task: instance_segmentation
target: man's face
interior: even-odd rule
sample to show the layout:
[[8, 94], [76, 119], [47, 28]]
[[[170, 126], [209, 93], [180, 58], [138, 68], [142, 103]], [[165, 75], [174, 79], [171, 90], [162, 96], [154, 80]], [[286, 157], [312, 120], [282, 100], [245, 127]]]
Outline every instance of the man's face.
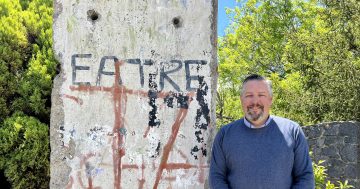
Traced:
[[272, 102], [272, 98], [270, 95], [268, 86], [266, 82], [267, 81], [251, 80], [247, 82], [246, 82], [244, 86], [243, 87], [243, 93], [241, 97], [242, 108], [246, 118], [255, 126], [259, 126], [265, 123], [266, 119], [268, 118], [270, 109]]

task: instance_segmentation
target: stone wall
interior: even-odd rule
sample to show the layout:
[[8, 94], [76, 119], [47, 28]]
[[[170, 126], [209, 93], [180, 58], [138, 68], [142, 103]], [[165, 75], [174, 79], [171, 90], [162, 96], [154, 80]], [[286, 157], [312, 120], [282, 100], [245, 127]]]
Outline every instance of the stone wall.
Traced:
[[303, 127], [304, 132], [308, 139], [310, 149], [313, 153], [313, 161], [317, 162], [320, 160], [325, 160], [323, 165], [326, 166], [328, 176], [332, 181], [339, 180], [343, 181], [348, 180], [356, 189], [360, 188], [360, 122], [333, 122], [331, 123], [326, 123]]

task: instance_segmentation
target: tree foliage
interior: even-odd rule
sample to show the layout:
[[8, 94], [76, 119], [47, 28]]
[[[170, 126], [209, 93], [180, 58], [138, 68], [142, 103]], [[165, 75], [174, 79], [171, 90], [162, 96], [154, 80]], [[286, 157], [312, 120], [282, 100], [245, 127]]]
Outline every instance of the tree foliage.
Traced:
[[239, 7], [227, 10], [232, 17], [233, 22], [229, 27], [225, 36], [219, 39], [219, 74], [218, 107], [217, 112], [220, 124], [242, 117], [239, 95], [239, 87], [243, 78], [250, 73], [258, 73], [266, 76], [273, 81], [274, 93], [274, 101], [272, 113], [290, 118], [303, 124], [311, 124], [328, 121], [355, 120], [360, 122], [360, 78], [359, 37], [360, 2], [353, 0], [345, 1], [327, 0], [248, 0]]
[[49, 153], [48, 126], [42, 123], [35, 118], [19, 114], [15, 114], [4, 122], [0, 130], [0, 168], [5, 169], [5, 175], [11, 183], [13, 188], [48, 188], [49, 176]]
[[327, 179], [327, 175], [326, 171], [327, 171], [326, 167], [322, 165], [325, 162], [323, 161], [322, 160], [317, 163], [312, 163], [313, 167], [315, 180], [315, 189], [346, 189], [355, 188], [351, 185], [347, 183], [349, 182], [346, 180], [345, 182], [337, 181], [337, 186], [333, 183]]
[[0, 90], [1, 94], [3, 94], [0, 98], [0, 120], [2, 120], [16, 111], [22, 111], [29, 115], [33, 115], [45, 123], [49, 123], [50, 103], [50, 95], [52, 83], [52, 79], [56, 73], [56, 68], [57, 62], [55, 61], [52, 49], [52, 0], [14, 1], [0, 0], [0, 25], [1, 23], [0, 32]]
[[52, 17], [53, 11], [52, 4], [53, 0], [0, 0], [0, 110], [0, 134], [1, 138], [0, 159], [0, 170], [4, 172], [7, 179], [11, 184], [13, 188], [47, 188], [49, 180], [49, 147], [48, 128], [50, 113], [50, 99], [52, 84], [52, 80], [56, 73], [57, 62], [55, 61], [52, 49]]

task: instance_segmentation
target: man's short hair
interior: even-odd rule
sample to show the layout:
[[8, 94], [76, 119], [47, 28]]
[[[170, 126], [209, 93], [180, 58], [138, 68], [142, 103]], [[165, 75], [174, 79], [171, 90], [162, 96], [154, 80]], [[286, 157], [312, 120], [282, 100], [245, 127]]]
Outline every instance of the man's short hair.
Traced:
[[253, 74], [249, 75], [243, 80], [241, 90], [241, 97], [244, 91], [244, 85], [249, 81], [255, 80], [260, 81], [265, 81], [268, 87], [269, 93], [271, 97], [273, 95], [272, 90], [272, 85], [271, 81], [260, 75], [256, 74]]

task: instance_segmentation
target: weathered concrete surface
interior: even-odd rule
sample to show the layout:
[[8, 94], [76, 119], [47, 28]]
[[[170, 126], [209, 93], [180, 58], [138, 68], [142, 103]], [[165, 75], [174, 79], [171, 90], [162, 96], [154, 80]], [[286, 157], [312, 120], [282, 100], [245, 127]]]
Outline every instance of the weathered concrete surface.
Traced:
[[56, 78], [52, 98], [51, 133], [51, 179], [50, 188], [206, 188], [209, 165], [209, 154], [215, 126], [215, 95], [217, 75], [216, 52], [216, 30], [217, 0], [110, 0], [104, 1], [66, 0], [55, 0], [54, 29], [54, 49], [62, 68], [61, 74]]

